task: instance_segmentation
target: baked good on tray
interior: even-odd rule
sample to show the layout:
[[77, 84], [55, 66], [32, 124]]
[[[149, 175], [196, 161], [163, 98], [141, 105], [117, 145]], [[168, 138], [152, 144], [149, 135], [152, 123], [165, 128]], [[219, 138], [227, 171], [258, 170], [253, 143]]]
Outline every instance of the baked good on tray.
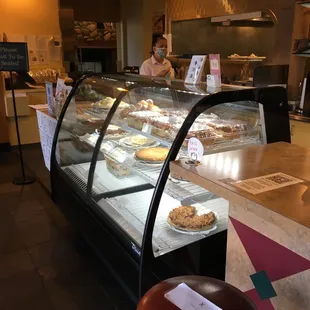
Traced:
[[127, 119], [128, 126], [141, 130], [143, 128], [143, 124], [145, 123], [149, 123], [151, 117], [161, 116], [162, 115], [158, 112], [154, 111], [139, 111], [137, 112], [132, 112], [128, 114]]
[[124, 177], [129, 175], [131, 174], [131, 170], [127, 167], [116, 160], [106, 155], [105, 154], [105, 159], [107, 168], [113, 175], [120, 178], [120, 177]]
[[184, 118], [177, 116], [171, 115], [165, 116], [164, 115], [160, 116], [150, 117], [148, 123], [153, 126], [152, 129], [152, 134], [158, 136], [162, 138], [168, 138], [170, 129], [175, 125], [179, 124], [179, 126], [181, 126], [184, 120]]
[[79, 151], [83, 153], [91, 152], [93, 151], [93, 147], [83, 141], [76, 136], [72, 135], [71, 138], [71, 142], [74, 147]]
[[[110, 109], [113, 105], [116, 99], [115, 98], [107, 97], [105, 98], [100, 100], [92, 104], [92, 106], [94, 106], [98, 108], [106, 109]], [[124, 109], [125, 108], [129, 106], [128, 104], [122, 101], [119, 104], [118, 108]]]
[[190, 231], [202, 231], [207, 229], [211, 227], [216, 221], [216, 217], [215, 213], [211, 211], [207, 213], [201, 215], [197, 215], [197, 209], [193, 206], [181, 206], [174, 209], [169, 213], [168, 218], [168, 223], [174, 227], [180, 229]]
[[124, 139], [121, 142], [127, 146], [132, 147], [144, 147], [151, 146], [155, 143], [156, 143], [155, 141], [151, 139], [141, 135], [134, 135], [136, 136], [131, 136]]
[[142, 149], [136, 152], [135, 155], [137, 159], [148, 162], [164, 162], [169, 152], [169, 150], [168, 148], [156, 147], [154, 148], [150, 148]]
[[154, 104], [152, 100], [150, 99], [146, 99], [148, 100], [141, 100], [141, 101], [137, 103], [124, 108], [120, 113], [120, 117], [124, 119], [125, 117], [126, 119], [128, 115], [133, 112], [146, 111], [160, 112], [160, 108]]
[[244, 134], [245, 132], [249, 130], [249, 125], [246, 123], [241, 121], [233, 120], [212, 120], [207, 122], [207, 125], [215, 130], [216, 133], [220, 136], [222, 140], [228, 140], [240, 138], [240, 136]]
[[109, 135], [116, 136], [121, 135], [125, 135], [123, 134], [127, 133], [118, 126], [114, 125], [109, 125], [106, 131], [106, 136]]
[[190, 129], [183, 144], [186, 148], [188, 146], [188, 142], [190, 138], [194, 137], [198, 139], [199, 139], [203, 146], [209, 146], [214, 144], [216, 140], [220, 138], [221, 136], [212, 128], [207, 125], [194, 124]]

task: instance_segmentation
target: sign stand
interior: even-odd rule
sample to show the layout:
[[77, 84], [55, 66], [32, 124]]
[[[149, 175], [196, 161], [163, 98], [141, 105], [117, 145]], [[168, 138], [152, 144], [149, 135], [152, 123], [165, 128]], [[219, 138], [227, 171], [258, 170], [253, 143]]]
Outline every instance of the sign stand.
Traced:
[[13, 102], [14, 114], [16, 129], [18, 144], [19, 153], [21, 168], [22, 176], [20, 177], [15, 177], [13, 180], [13, 184], [18, 185], [26, 185], [31, 184], [35, 182], [35, 178], [33, 177], [26, 176], [25, 171], [23, 159], [22, 147], [20, 139], [20, 135], [18, 121], [16, 105], [15, 95], [13, 83], [13, 75], [11, 70], [10, 72], [10, 80], [12, 95]]
[[31, 184], [35, 182], [35, 177], [26, 176], [24, 164], [23, 160], [22, 145], [21, 145], [19, 128], [16, 104], [13, 79], [13, 71], [20, 72], [29, 72], [28, 59], [27, 43], [20, 43], [2, 42], [0, 45], [0, 71], [10, 71], [10, 81], [12, 94], [14, 114], [15, 121], [19, 152], [21, 168], [22, 176], [13, 178], [13, 184], [18, 185], [26, 185]]

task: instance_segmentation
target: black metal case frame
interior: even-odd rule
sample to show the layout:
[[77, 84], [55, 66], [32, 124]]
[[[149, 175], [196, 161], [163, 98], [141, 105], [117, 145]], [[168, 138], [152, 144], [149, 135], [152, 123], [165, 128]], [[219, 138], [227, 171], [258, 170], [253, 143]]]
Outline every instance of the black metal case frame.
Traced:
[[[100, 131], [100, 135], [97, 141], [92, 157], [87, 187], [86, 196], [83, 192], [78, 193], [79, 189], [73, 185], [77, 192], [77, 200], [82, 199], [84, 206], [90, 213], [94, 220], [99, 221], [101, 226], [122, 245], [128, 257], [139, 269], [139, 296], [142, 296], [144, 292], [148, 289], [151, 282], [150, 278], [153, 271], [154, 257], [152, 246], [152, 238], [155, 221], [159, 205], [169, 174], [169, 162], [175, 160], [188, 131], [196, 119], [200, 114], [217, 105], [229, 102], [250, 101], [258, 102], [262, 105], [264, 115], [267, 143], [271, 143], [281, 141], [290, 142], [290, 132], [288, 112], [287, 91], [281, 87], [269, 87], [271, 88], [252, 89], [248, 89], [216, 93], [205, 97], [198, 102], [192, 109], [185, 120], [171, 147], [156, 184], [153, 196], [150, 205], [146, 222], [141, 248], [126, 234], [102, 211], [95, 207], [96, 203], [91, 194], [92, 190], [95, 169], [101, 144], [109, 124], [121, 101], [126, 93], [121, 93], [110, 110], [106, 119]], [[57, 163], [55, 151], [59, 133], [64, 116], [72, 98], [75, 94], [78, 87], [86, 77], [85, 75], [77, 82], [66, 100], [58, 121], [54, 137], [51, 158], [51, 175], [52, 193], [57, 192], [57, 180], [60, 176], [68, 184], [73, 182], [61, 170]], [[128, 91], [142, 86], [147, 87], [157, 87], [161, 84], [149, 82], [140, 82], [127, 87]], [[73, 214], [67, 216], [72, 218]], [[103, 256], [102, 258], [109, 265]], [[167, 86], [173, 89], [173, 86]], [[100, 222], [104, 219], [104, 223]]]

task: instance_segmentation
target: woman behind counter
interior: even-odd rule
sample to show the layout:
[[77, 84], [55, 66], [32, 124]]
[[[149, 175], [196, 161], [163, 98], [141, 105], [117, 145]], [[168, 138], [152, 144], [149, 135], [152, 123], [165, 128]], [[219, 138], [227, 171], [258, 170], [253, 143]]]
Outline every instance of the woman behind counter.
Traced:
[[167, 77], [174, 78], [174, 70], [169, 60], [166, 59], [167, 53], [167, 40], [162, 36], [157, 36], [153, 38], [152, 49], [152, 56], [148, 59], [144, 61], [140, 69], [140, 74], [143, 75], [157, 77]]

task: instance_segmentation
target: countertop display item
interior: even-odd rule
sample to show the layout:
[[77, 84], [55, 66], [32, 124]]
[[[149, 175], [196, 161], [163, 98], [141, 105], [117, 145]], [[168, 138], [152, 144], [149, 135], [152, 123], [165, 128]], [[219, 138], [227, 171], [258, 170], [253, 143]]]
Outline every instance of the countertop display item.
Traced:
[[[204, 155], [242, 149], [249, 146], [284, 141], [290, 142], [290, 132], [286, 91], [283, 87], [272, 87], [261, 89], [224, 86], [215, 93], [208, 93], [206, 84], [197, 84], [195, 90], [188, 89], [182, 81], [148, 78], [130, 75], [102, 75], [84, 77], [76, 83], [60, 114], [55, 134], [51, 159], [51, 181], [53, 198], [66, 216], [77, 228], [134, 301], [138, 300], [141, 295], [160, 280], [178, 275], [199, 274], [225, 280], [226, 246], [228, 218], [228, 201], [196, 184], [190, 179], [169, 169], [169, 163], [180, 157], [188, 162], [193, 172], [202, 166], [191, 165], [188, 156], [188, 140], [194, 137], [202, 143]], [[225, 171], [238, 176], [239, 164], [232, 158], [220, 156], [216, 161], [202, 162], [215, 172]], [[97, 119], [96, 125], [90, 126], [88, 119]], [[193, 138], [190, 144], [191, 150], [195, 147]], [[189, 218], [184, 217], [185, 212], [191, 212]]]
[[230, 59], [239, 60], [244, 60], [257, 61], [261, 61], [266, 59], [266, 57], [264, 56], [258, 56], [253, 53], [252, 53], [248, 56], [241, 56], [235, 53], [227, 57]]

